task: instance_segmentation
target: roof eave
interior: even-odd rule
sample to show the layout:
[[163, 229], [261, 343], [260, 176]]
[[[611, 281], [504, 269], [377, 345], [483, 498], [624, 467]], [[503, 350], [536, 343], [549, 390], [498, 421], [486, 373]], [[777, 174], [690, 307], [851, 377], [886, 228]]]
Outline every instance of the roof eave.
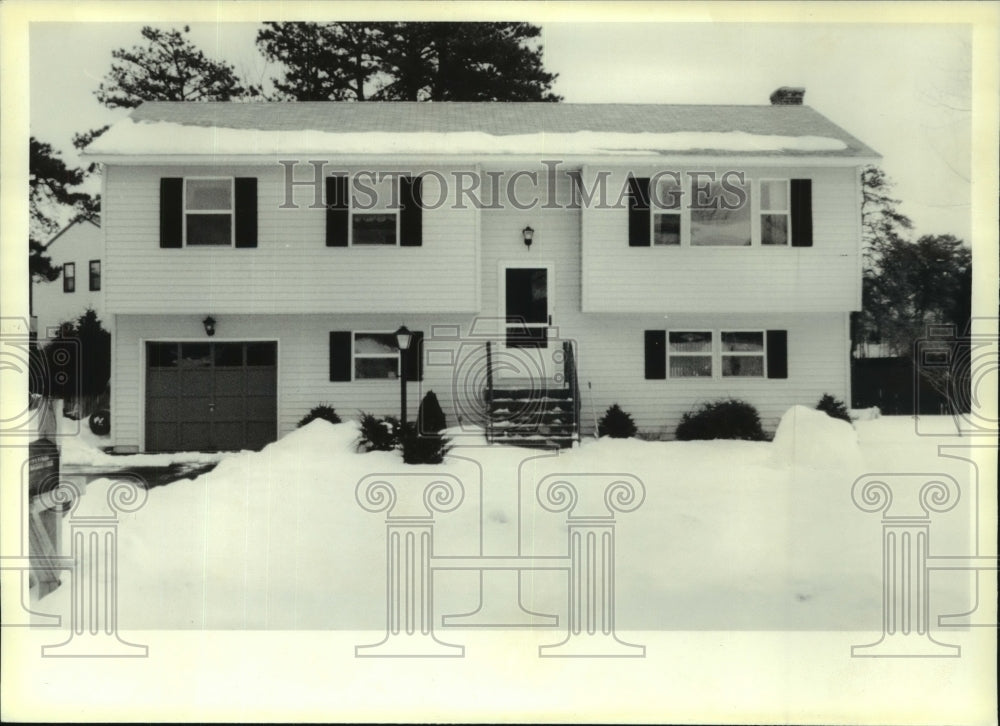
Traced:
[[700, 153], [667, 152], [658, 154], [592, 154], [580, 155], [551, 153], [546, 155], [484, 154], [355, 154], [343, 155], [320, 151], [283, 154], [130, 154], [84, 153], [86, 159], [105, 165], [137, 166], [184, 165], [202, 166], [221, 165], [265, 165], [291, 159], [304, 163], [316, 159], [326, 160], [328, 164], [361, 165], [425, 164], [441, 166], [470, 165], [488, 165], [496, 168], [519, 167], [527, 165], [542, 166], [542, 160], [552, 161], [556, 159], [564, 166], [600, 164], [610, 164], [614, 166], [637, 165], [657, 165], [669, 162], [687, 165], [700, 164], [718, 165], [722, 161], [733, 161], [744, 165], [761, 166], [787, 166], [852, 167], [878, 163], [883, 158], [875, 152], [851, 154], [750, 154], [737, 152], [708, 154]]

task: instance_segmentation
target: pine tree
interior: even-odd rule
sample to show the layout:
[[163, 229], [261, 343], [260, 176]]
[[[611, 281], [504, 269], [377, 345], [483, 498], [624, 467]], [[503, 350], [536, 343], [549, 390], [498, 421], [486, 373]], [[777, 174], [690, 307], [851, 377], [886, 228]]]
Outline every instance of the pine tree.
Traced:
[[291, 100], [502, 101], [557, 101], [562, 99], [550, 91], [556, 75], [545, 72], [542, 63], [542, 49], [537, 41], [541, 28], [525, 23], [454, 23], [414, 22], [346, 23], [267, 23], [257, 36], [258, 47], [268, 60], [281, 64], [284, 76], [273, 80], [280, 98]]
[[869, 165], [863, 169], [861, 175], [862, 197], [861, 213], [862, 217], [862, 248], [863, 264], [862, 277], [863, 299], [870, 302], [863, 304], [861, 312], [851, 314], [852, 347], [864, 351], [866, 344], [882, 341], [881, 310], [871, 303], [880, 277], [883, 273], [880, 268], [882, 259], [886, 251], [906, 242], [912, 229], [912, 221], [898, 210], [899, 200], [890, 195], [894, 184], [890, 177], [881, 168]]
[[[81, 152], [95, 140], [100, 137], [110, 128], [109, 123], [100, 127], [87, 131], [79, 133], [74, 133], [72, 137], [72, 144], [77, 151]], [[88, 165], [84, 172], [85, 176], [93, 174], [97, 169], [97, 164], [93, 162]], [[96, 211], [99, 211], [99, 194], [97, 198], [98, 201]]]
[[41, 244], [64, 225], [67, 217], [91, 216], [93, 201], [89, 195], [74, 188], [83, 183], [85, 176], [82, 170], [67, 165], [59, 153], [49, 144], [32, 137], [29, 140], [29, 181], [30, 239]]
[[933, 324], [954, 324], [961, 332], [964, 328], [970, 303], [966, 297], [971, 289], [972, 258], [970, 249], [952, 235], [923, 235], [915, 243], [896, 239], [885, 247], [880, 257], [878, 273], [867, 287], [864, 303], [866, 309], [879, 323], [882, 338], [897, 355], [907, 355], [912, 351], [913, 343], [927, 334], [927, 326]]
[[58, 278], [62, 267], [52, 265], [52, 260], [45, 252], [45, 244], [50, 237], [71, 221], [78, 218], [93, 218], [96, 214], [96, 200], [86, 193], [75, 189], [84, 181], [85, 173], [78, 168], [68, 166], [51, 145], [31, 136], [29, 143], [29, 270], [31, 282], [50, 282]]
[[95, 93], [100, 102], [110, 108], [133, 108], [145, 101], [226, 101], [260, 96], [260, 89], [252, 84], [244, 84], [229, 63], [210, 59], [184, 36], [191, 28], [164, 30], [146, 26], [140, 32], [148, 44], [112, 50], [112, 67]]
[[54, 266], [50, 257], [46, 254], [44, 245], [34, 240], [29, 240], [29, 271], [32, 281], [45, 282], [51, 282], [58, 278], [61, 271], [61, 266]]
[[540, 27], [524, 23], [484, 23], [389, 23], [384, 30], [386, 47], [382, 59], [383, 71], [392, 78], [382, 91], [382, 97], [391, 100], [423, 101], [558, 101], [562, 98], [550, 92], [557, 75], [544, 71], [541, 46], [534, 41], [542, 34]]
[[436, 394], [432, 391], [428, 391], [421, 401], [418, 410], [418, 430], [420, 434], [435, 434], [447, 428], [447, 424], [446, 417], [441, 407]]
[[257, 46], [267, 60], [281, 64], [284, 69], [284, 77], [273, 79], [275, 89], [274, 100], [318, 101], [331, 100], [366, 100], [372, 79], [379, 71], [377, 59], [381, 51], [381, 32], [379, 24], [365, 23], [347, 23], [267, 22], [258, 33]]
[[893, 240], [906, 238], [912, 229], [912, 222], [909, 217], [897, 210], [900, 200], [891, 197], [891, 193], [894, 183], [882, 168], [870, 165], [862, 170], [861, 180], [862, 186], [862, 234], [863, 250], [869, 265], [873, 265], [877, 260], [880, 251]]
[[[938, 392], [953, 409], [968, 405], [970, 365], [968, 341], [963, 339], [971, 314], [972, 253], [962, 241], [951, 235], [923, 235], [915, 243], [896, 239], [882, 251], [878, 272], [865, 288], [864, 306], [866, 313], [878, 322], [881, 338], [894, 355], [912, 357], [914, 370]], [[928, 365], [916, 343], [923, 340], [947, 353], [953, 359], [950, 365]], [[930, 325], [953, 325], [957, 339], [934, 342], [929, 339]]]

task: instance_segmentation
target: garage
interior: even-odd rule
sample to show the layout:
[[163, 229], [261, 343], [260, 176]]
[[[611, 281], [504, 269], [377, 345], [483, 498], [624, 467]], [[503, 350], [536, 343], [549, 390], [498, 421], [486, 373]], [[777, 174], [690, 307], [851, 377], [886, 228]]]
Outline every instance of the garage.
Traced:
[[220, 342], [146, 342], [145, 446], [147, 452], [258, 450], [277, 438], [277, 343], [272, 341]]

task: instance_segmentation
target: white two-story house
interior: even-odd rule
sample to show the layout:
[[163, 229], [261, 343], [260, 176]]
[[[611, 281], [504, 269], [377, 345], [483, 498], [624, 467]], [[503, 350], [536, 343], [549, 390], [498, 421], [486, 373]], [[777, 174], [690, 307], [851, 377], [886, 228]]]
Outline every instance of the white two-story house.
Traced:
[[[613, 105], [514, 103], [146, 103], [115, 125], [86, 151], [103, 167], [104, 295], [113, 337], [112, 436], [119, 451], [259, 447], [291, 430], [311, 407], [327, 402], [348, 418], [360, 410], [399, 415], [401, 376], [407, 378], [410, 416], [426, 390], [435, 390], [451, 425], [479, 426], [526, 409], [532, 391], [569, 391], [570, 414], [586, 435], [609, 404], [620, 403], [643, 431], [669, 437], [682, 414], [705, 401], [737, 396], [755, 405], [770, 428], [791, 404], [813, 405], [825, 391], [847, 400], [849, 391], [849, 313], [861, 305], [860, 167], [877, 160], [877, 153], [803, 103], [799, 89], [781, 89], [763, 106]], [[403, 324], [416, 335], [401, 361], [394, 332]], [[555, 416], [539, 418], [542, 438]]]
[[63, 323], [74, 322], [89, 309], [93, 309], [100, 318], [103, 314], [103, 236], [99, 222], [85, 219], [76, 219], [54, 236], [45, 246], [45, 253], [52, 260], [52, 264], [62, 267], [59, 277], [52, 281], [32, 281], [31, 304], [38, 340], [43, 341], [56, 337]]

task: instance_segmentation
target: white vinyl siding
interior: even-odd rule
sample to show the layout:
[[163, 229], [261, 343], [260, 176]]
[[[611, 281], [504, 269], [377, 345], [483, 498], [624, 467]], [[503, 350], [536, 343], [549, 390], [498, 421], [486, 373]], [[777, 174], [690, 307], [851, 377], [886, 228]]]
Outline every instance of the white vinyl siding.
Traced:
[[[824, 312], [856, 310], [861, 286], [858, 265], [860, 255], [859, 214], [856, 186], [856, 168], [794, 168], [745, 168], [747, 181], [751, 183], [752, 246], [696, 246], [681, 244], [630, 247], [628, 240], [628, 209], [583, 209], [582, 299], [585, 312], [779, 312], [783, 311]], [[763, 179], [787, 179], [812, 178], [813, 247], [760, 244], [759, 181]], [[613, 203], [628, 173], [621, 169], [608, 177], [609, 198]], [[660, 170], [677, 169], [686, 173], [687, 169], [665, 163], [662, 168], [634, 168], [635, 177], [651, 177]], [[584, 169], [586, 188], [593, 186], [597, 169]]]
[[[145, 380], [144, 340], [214, 342], [265, 340], [278, 342], [278, 437], [294, 431], [299, 420], [314, 406], [323, 403], [331, 404], [345, 420], [356, 418], [361, 410], [379, 415], [400, 415], [400, 380], [395, 379], [329, 382], [329, 330], [389, 330], [399, 326], [398, 315], [217, 315], [217, 332], [213, 338], [206, 337], [200, 318], [195, 315], [119, 315], [113, 343], [114, 353], [112, 380], [113, 402], [112, 442], [116, 446], [144, 447], [144, 395]], [[424, 381], [408, 383], [408, 410], [415, 415], [423, 394], [432, 389], [445, 401], [451, 401], [451, 368], [424, 365]], [[466, 327], [469, 319], [435, 315], [431, 317], [406, 317], [407, 328], [430, 333], [431, 325], [452, 322]], [[455, 425], [454, 416], [450, 414], [449, 425]]]
[[[344, 248], [326, 247], [326, 209], [311, 209], [315, 196], [312, 187], [296, 186], [293, 198], [299, 209], [279, 209], [284, 200], [284, 168], [277, 164], [265, 167], [210, 167], [212, 176], [258, 177], [258, 246], [254, 248], [189, 247], [163, 250], [159, 245], [159, 178], [208, 176], [206, 167], [107, 167], [106, 196], [103, 200], [108, 252], [105, 267], [104, 291], [109, 309], [119, 313], [158, 313], [164, 310], [186, 313], [448, 312], [478, 310], [478, 209], [453, 209], [449, 199], [436, 209], [423, 210], [423, 246], [406, 247], [372, 245]], [[440, 197], [440, 183], [431, 175], [423, 179], [423, 197], [435, 203]], [[312, 167], [303, 161], [295, 178], [312, 178]]]
[[[483, 345], [468, 335], [477, 317], [497, 319], [502, 313], [500, 265], [552, 266], [553, 289], [548, 292], [556, 341], [571, 340], [576, 345], [585, 436], [612, 402], [632, 414], [641, 432], [670, 437], [682, 414], [704, 402], [735, 396], [753, 403], [759, 411], [769, 431], [791, 405], [813, 406], [824, 392], [849, 400], [848, 312], [856, 301], [858, 248], [853, 170], [769, 171], [768, 177], [813, 178], [814, 248], [684, 248], [668, 245], [640, 249], [627, 247], [627, 213], [572, 209], [425, 210], [423, 248], [326, 248], [324, 210], [309, 210], [311, 188], [295, 189], [300, 210], [276, 210], [282, 200], [280, 168], [269, 183], [259, 182], [259, 248], [246, 250], [160, 250], [158, 246], [158, 177], [188, 173], [186, 169], [111, 170], [109, 209], [118, 215], [113, 236], [118, 254], [106, 263], [105, 290], [113, 289], [118, 308], [113, 377], [113, 443], [142, 447], [142, 340], [206, 340], [201, 321], [209, 312], [217, 319], [217, 340], [278, 340], [278, 435], [288, 434], [313, 405], [329, 402], [347, 420], [362, 410], [381, 415], [399, 415], [399, 380], [329, 382], [329, 331], [393, 331], [401, 324], [424, 333], [426, 350], [423, 381], [408, 385], [408, 409], [414, 413], [424, 392], [435, 390], [451, 426], [457, 425], [451, 348]], [[644, 330], [712, 331], [717, 344], [722, 332], [786, 330], [788, 338], [788, 378], [735, 376], [644, 380]], [[619, 218], [606, 239], [581, 225], [594, 214]], [[434, 342], [433, 326], [452, 325], [450, 343]], [[438, 198], [436, 179], [425, 176], [424, 200]], [[532, 248], [525, 247], [521, 230], [530, 225], [535, 231]], [[568, 181], [562, 177], [555, 197], [568, 200]], [[207, 270], [190, 263], [188, 252], [209, 262]], [[537, 185], [540, 199], [548, 199], [543, 172]], [[143, 192], [134, 203], [126, 179]], [[476, 378], [463, 370], [457, 384]], [[480, 326], [497, 336], [500, 325]], [[159, 314], [166, 307], [184, 314]]]
[[74, 293], [64, 293], [62, 276], [51, 282], [32, 282], [32, 312], [37, 317], [36, 328], [40, 341], [53, 336], [62, 322], [77, 320], [89, 308], [95, 310], [105, 327], [110, 328], [105, 315], [103, 281], [100, 290], [90, 290], [89, 279], [90, 262], [94, 261], [103, 262], [103, 241], [101, 228], [87, 221], [79, 221], [67, 229], [52, 244], [46, 251], [56, 266], [72, 262], [75, 266], [76, 283]]
[[640, 431], [670, 437], [682, 414], [706, 402], [732, 397], [745, 399], [757, 407], [766, 430], [773, 431], [784, 411], [797, 404], [814, 407], [823, 393], [830, 393], [842, 400], [849, 400], [849, 343], [845, 313], [813, 314], [686, 314], [670, 315], [670, 325], [687, 330], [787, 330], [788, 378], [771, 380], [765, 377], [689, 377], [648, 380], [644, 378], [645, 349], [643, 330], [667, 330], [663, 315], [630, 315], [598, 314], [580, 317], [577, 325], [565, 328], [567, 336], [582, 341], [578, 355], [580, 366], [579, 375], [583, 394], [584, 432], [592, 431], [594, 414], [599, 418], [609, 405], [617, 403], [633, 416]]
[[[689, 330], [750, 329], [782, 329], [788, 333], [788, 379], [738, 377], [644, 379], [644, 329], [663, 329], [663, 316], [565, 314], [559, 337], [575, 341], [579, 363], [584, 435], [592, 433], [595, 420], [614, 402], [632, 415], [642, 433], [671, 437], [681, 414], [705, 402], [728, 397], [744, 398], [759, 409], [765, 429], [772, 431], [785, 411], [794, 404], [813, 407], [824, 392], [849, 401], [847, 314], [777, 315], [677, 315], [676, 325]], [[386, 330], [399, 322], [397, 316], [359, 315], [219, 315], [215, 341], [272, 340], [278, 341], [278, 436], [288, 434], [311, 408], [320, 403], [331, 403], [344, 419], [356, 418], [360, 411], [399, 416], [400, 386], [398, 379], [329, 382], [329, 330]], [[144, 447], [144, 341], [207, 340], [198, 315], [119, 315], [116, 321], [112, 386], [112, 443], [117, 446]], [[458, 425], [454, 403], [454, 366], [440, 360], [458, 360], [456, 356], [425, 355], [423, 381], [408, 384], [408, 410], [414, 415], [424, 392], [434, 390], [452, 426]], [[473, 316], [433, 316], [406, 318], [407, 327], [425, 332], [425, 350], [446, 351], [468, 343]], [[432, 339], [432, 325], [458, 325], [464, 339], [442, 343]], [[480, 380], [463, 369], [456, 382]]]

